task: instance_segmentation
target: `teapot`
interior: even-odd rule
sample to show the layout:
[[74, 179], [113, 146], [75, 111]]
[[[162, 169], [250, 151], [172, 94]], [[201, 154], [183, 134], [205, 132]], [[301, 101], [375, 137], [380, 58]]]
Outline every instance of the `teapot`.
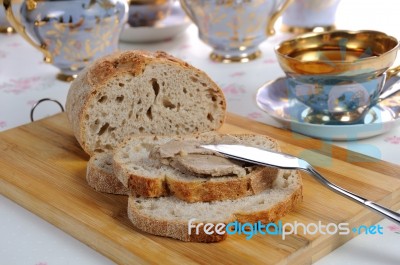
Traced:
[[23, 1], [18, 14], [14, 14], [12, 7], [18, 0], [3, 0], [3, 2], [8, 20], [16, 31], [27, 41], [33, 46], [43, 53], [45, 62], [50, 63], [60, 69], [60, 73], [56, 76], [59, 80], [68, 81], [72, 81], [83, 68], [96, 59], [112, 52], [118, 49], [118, 45], [119, 35], [127, 18], [128, 10], [128, 5], [127, 0], [27, 0]]

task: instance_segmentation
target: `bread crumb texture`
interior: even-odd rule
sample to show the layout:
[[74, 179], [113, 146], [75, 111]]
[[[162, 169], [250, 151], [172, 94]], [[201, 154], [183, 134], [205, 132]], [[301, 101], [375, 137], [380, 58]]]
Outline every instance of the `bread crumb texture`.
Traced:
[[72, 83], [67, 99], [66, 108], [68, 117], [78, 141], [87, 153], [110, 151], [129, 134], [184, 134], [217, 130], [222, 124], [225, 118], [226, 103], [222, 90], [203, 72], [186, 63], [163, 52], [127, 51], [113, 54], [98, 60], [82, 72], [78, 78]]

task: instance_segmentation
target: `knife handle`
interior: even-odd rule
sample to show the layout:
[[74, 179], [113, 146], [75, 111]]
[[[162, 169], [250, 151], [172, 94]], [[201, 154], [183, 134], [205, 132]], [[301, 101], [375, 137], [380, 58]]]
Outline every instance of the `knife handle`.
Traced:
[[341, 195], [354, 201], [380, 214], [390, 220], [400, 225], [400, 214], [373, 202], [356, 194], [336, 185], [332, 183], [315, 170], [311, 165], [307, 163], [307, 165], [301, 168], [310, 174], [317, 180], [326, 187]]
[[366, 201], [365, 204], [368, 207], [378, 213], [395, 222], [398, 224], [400, 224], [400, 214], [396, 212], [386, 208], [382, 206], [371, 201]]

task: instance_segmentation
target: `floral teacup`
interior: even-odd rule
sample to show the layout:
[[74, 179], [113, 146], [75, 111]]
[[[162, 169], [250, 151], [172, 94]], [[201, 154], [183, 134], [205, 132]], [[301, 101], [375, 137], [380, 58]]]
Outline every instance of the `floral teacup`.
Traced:
[[262, 54], [257, 46], [267, 39], [267, 36], [273, 35], [275, 32], [273, 27], [280, 14], [286, 9], [292, 0], [248, 0], [244, 1], [218, 0], [181, 0], [181, 5], [190, 18], [198, 26], [200, 39], [213, 48], [213, 51], [210, 56], [212, 60], [225, 63], [236, 62], [246, 62], [257, 58]]
[[286, 74], [289, 96], [307, 105], [311, 109], [310, 119], [319, 122], [355, 123], [365, 116], [367, 111], [378, 102], [380, 96], [383, 92], [384, 82], [400, 72], [400, 66], [390, 69], [395, 60], [399, 46], [397, 39], [384, 33], [375, 31], [332, 31], [324, 33], [310, 33], [281, 43], [275, 49], [279, 63]]

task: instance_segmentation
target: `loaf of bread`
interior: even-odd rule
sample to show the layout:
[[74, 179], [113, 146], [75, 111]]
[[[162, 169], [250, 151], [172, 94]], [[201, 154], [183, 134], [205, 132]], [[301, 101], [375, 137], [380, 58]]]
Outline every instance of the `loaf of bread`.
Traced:
[[163, 52], [127, 51], [113, 54], [98, 60], [83, 70], [72, 84], [67, 97], [66, 112], [77, 141], [91, 157], [88, 163], [86, 179], [89, 185], [99, 192], [129, 195], [128, 206], [128, 217], [136, 227], [151, 234], [175, 238], [183, 241], [202, 242], [218, 242], [225, 238], [226, 234], [210, 234], [201, 229], [198, 233], [187, 224], [192, 220], [195, 226], [200, 223], [225, 224], [236, 220], [240, 222], [274, 222], [291, 210], [302, 198], [302, 184], [300, 175], [295, 171], [285, 171], [274, 168], [257, 166], [229, 159], [201, 148], [199, 144], [241, 144], [279, 151], [279, 146], [275, 140], [259, 135], [226, 135], [214, 132], [222, 125], [225, 118], [226, 104], [223, 92], [205, 73], [182, 61]]
[[97, 191], [107, 193], [117, 194], [124, 195], [129, 195], [129, 189], [122, 185], [122, 183], [115, 177], [114, 172], [112, 165], [112, 153], [102, 153], [94, 154], [90, 159], [87, 164], [86, 180], [89, 185]]
[[73, 81], [67, 97], [66, 106], [67, 115], [77, 139], [84, 150], [91, 155], [97, 152], [103, 152], [110, 151], [129, 134], [184, 134], [217, 130], [222, 124], [225, 118], [226, 104], [223, 92], [204, 72], [186, 63], [163, 52], [131, 51], [114, 53], [96, 61], [81, 72], [77, 79]]
[[[272, 183], [281, 171], [275, 168], [250, 165], [243, 165], [224, 160], [220, 161], [219, 157], [195, 155], [193, 161], [187, 159], [193, 157], [183, 154], [190, 151], [179, 148], [183, 141], [187, 148], [194, 148], [195, 145], [219, 143], [234, 144], [244, 144], [276, 151], [280, 151], [276, 141], [263, 135], [231, 135], [209, 132], [195, 135], [175, 136], [134, 136], [128, 139], [114, 150], [113, 163], [115, 176], [136, 196], [151, 197], [174, 196], [186, 202], [211, 201], [233, 199], [257, 194], [271, 187]], [[176, 155], [170, 162], [156, 157], [155, 151], [167, 153], [171, 152]], [[209, 160], [217, 158], [216, 164]], [[160, 150], [160, 146], [165, 149]]]
[[276, 221], [292, 210], [298, 203], [302, 201], [302, 183], [300, 174], [296, 171], [286, 171], [275, 180], [271, 188], [264, 191], [256, 195], [246, 197], [235, 200], [229, 200], [213, 202], [204, 202], [190, 203], [182, 201], [174, 197], [146, 198], [138, 198], [131, 196], [128, 201], [128, 217], [135, 226], [141, 230], [151, 234], [169, 237], [184, 241], [201, 242], [217, 242], [225, 239], [227, 233], [220, 235], [216, 233], [210, 234], [204, 232], [204, 229], [198, 229], [199, 233], [196, 233], [196, 228], [192, 227], [189, 235], [188, 225], [189, 221], [194, 218], [193, 225], [211, 223], [215, 226], [219, 223], [227, 224], [236, 220], [242, 223], [248, 222], [253, 224], [259, 221], [265, 224]]

